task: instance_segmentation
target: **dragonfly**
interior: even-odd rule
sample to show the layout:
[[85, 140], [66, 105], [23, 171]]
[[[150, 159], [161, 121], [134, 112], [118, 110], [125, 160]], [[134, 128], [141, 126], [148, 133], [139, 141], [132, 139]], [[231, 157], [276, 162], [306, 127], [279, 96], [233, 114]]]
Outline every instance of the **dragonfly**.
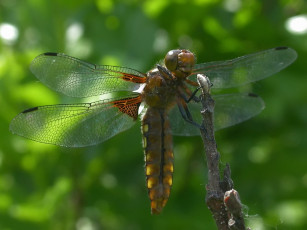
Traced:
[[[53, 90], [68, 96], [84, 98], [101, 95], [105, 97], [89, 103], [63, 104], [40, 106], [24, 110], [13, 119], [10, 125], [11, 132], [34, 141], [68, 147], [81, 147], [95, 145], [108, 139], [119, 133], [132, 127], [140, 116], [145, 162], [146, 184], [153, 214], [159, 214], [168, 201], [173, 181], [174, 159], [173, 144], [172, 140], [173, 135], [186, 136], [201, 135], [197, 126], [201, 121], [201, 104], [194, 93], [198, 85], [196, 79], [197, 74], [207, 75], [212, 84], [212, 89], [231, 88], [257, 81], [272, 75], [287, 67], [296, 59], [297, 55], [293, 49], [286, 47], [277, 47], [229, 60], [196, 64], [196, 59], [194, 54], [188, 50], [182, 49], [171, 50], [166, 54], [163, 64], [158, 64], [152, 69], [145, 73], [126, 67], [91, 64], [70, 56], [60, 53], [44, 53], [36, 57], [31, 63], [30, 70], [41, 82]], [[261, 98], [253, 94], [242, 94], [213, 95], [216, 104], [214, 119], [215, 131], [220, 129], [240, 123], [260, 113], [264, 108], [264, 104]]]

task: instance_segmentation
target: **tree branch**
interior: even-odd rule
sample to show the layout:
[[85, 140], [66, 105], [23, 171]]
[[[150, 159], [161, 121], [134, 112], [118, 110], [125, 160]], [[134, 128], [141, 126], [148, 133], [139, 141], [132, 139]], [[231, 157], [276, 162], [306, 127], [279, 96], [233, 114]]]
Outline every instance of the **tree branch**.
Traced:
[[198, 73], [197, 78], [198, 82], [202, 90], [201, 100], [203, 121], [201, 127], [201, 134], [204, 144], [208, 170], [208, 183], [206, 187], [207, 191], [206, 198], [206, 202], [209, 209], [213, 215], [213, 217], [219, 230], [238, 229], [245, 229], [244, 217], [242, 211], [242, 206], [240, 201], [238, 192], [233, 189], [233, 183], [231, 176], [230, 166], [227, 164], [224, 170], [224, 176], [222, 181], [220, 175], [219, 163], [220, 155], [217, 150], [217, 146], [214, 135], [214, 107], [215, 103], [210, 94], [210, 90], [211, 84], [208, 78], [204, 75]]

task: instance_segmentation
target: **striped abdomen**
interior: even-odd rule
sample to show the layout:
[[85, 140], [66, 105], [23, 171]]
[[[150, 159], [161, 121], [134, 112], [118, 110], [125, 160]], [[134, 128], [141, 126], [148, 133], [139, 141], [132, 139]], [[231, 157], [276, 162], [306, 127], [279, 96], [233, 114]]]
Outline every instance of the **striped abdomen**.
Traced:
[[161, 212], [169, 197], [172, 184], [173, 166], [173, 148], [172, 137], [169, 120], [165, 109], [158, 109], [149, 107], [146, 112], [142, 120], [143, 143], [145, 154], [145, 169], [147, 186], [149, 195], [151, 202], [151, 213], [157, 214]]

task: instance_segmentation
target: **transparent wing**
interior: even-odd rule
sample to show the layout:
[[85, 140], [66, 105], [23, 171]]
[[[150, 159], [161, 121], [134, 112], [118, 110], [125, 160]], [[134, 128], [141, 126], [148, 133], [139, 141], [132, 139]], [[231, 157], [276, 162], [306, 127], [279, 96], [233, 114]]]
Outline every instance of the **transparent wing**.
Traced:
[[102, 65], [94, 65], [66, 55], [65, 54], [49, 53], [45, 53], [36, 57], [32, 62], [30, 68], [34, 75], [43, 83], [52, 89], [72, 97], [85, 97], [94, 96], [116, 91], [134, 91], [138, 89], [140, 83], [144, 83], [146, 75], [130, 68]]
[[[15, 117], [10, 124], [10, 128], [11, 132], [19, 135], [39, 142], [58, 145], [68, 147], [80, 147], [92, 145], [102, 142], [123, 131], [131, 127], [136, 119], [128, 115], [134, 113], [137, 117], [137, 109], [138, 105], [134, 103], [129, 106], [124, 103], [128, 100], [118, 100], [116, 101], [106, 100], [91, 103], [69, 104], [52, 105], [36, 107], [26, 110]], [[135, 97], [134, 100], [139, 101], [139, 97]]]
[[[212, 97], [215, 101], [214, 119], [215, 131], [237, 124], [249, 119], [254, 116], [260, 113], [264, 108], [264, 103], [262, 99], [256, 95], [252, 94], [226, 94], [224, 95], [217, 95]], [[200, 132], [198, 128], [185, 121], [182, 117], [177, 106], [171, 110], [170, 115], [171, 124], [172, 130], [173, 135], [184, 136], [191, 136], [200, 135]], [[187, 105], [194, 119], [197, 123], [201, 124], [202, 120], [201, 112], [201, 103], [191, 102]]]
[[211, 62], [196, 65], [193, 71], [193, 75], [189, 78], [192, 80], [196, 80], [196, 74], [203, 74], [209, 77], [210, 80], [213, 85], [212, 88], [230, 88], [246, 84], [252, 82], [257, 81], [272, 75], [276, 73], [290, 65], [297, 57], [296, 51], [290, 48], [286, 47], [278, 47], [248, 55], [225, 61]]

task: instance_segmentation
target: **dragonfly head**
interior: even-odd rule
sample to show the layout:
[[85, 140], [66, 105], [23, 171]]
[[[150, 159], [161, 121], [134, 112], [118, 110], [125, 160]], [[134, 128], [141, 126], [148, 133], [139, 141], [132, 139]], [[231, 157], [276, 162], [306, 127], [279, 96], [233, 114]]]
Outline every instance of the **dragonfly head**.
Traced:
[[195, 58], [194, 54], [189, 51], [184, 49], [182, 50], [176, 49], [178, 50], [172, 50], [167, 53], [164, 60], [165, 64], [166, 67], [177, 77], [184, 78], [188, 77], [191, 73], [195, 64]]

